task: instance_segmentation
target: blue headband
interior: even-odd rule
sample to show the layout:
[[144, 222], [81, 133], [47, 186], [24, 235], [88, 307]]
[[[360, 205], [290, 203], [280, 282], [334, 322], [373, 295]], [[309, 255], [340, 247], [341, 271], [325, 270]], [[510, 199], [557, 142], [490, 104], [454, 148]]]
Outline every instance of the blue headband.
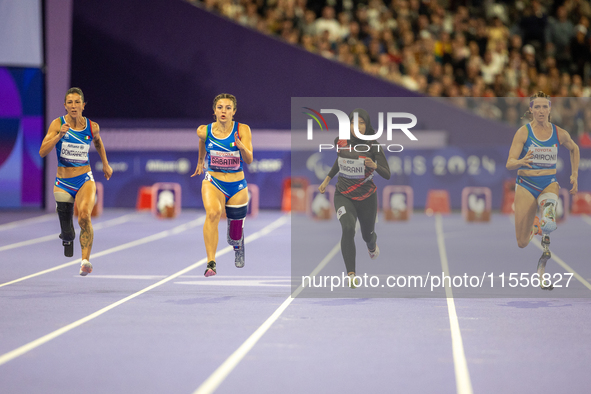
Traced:
[[[533, 102], [535, 99], [534, 97], [534, 100], [531, 100], [530, 103], [529, 107], [531, 108], [533, 106]], [[551, 106], [551, 101], [548, 99], [547, 98], [550, 108]], [[543, 98], [541, 97], [535, 97], [538, 98]]]

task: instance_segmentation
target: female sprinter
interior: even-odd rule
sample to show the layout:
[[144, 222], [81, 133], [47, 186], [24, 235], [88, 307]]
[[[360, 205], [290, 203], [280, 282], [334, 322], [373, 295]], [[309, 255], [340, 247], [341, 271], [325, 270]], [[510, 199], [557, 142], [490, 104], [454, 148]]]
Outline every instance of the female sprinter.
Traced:
[[[364, 141], [354, 136], [354, 114], [358, 113], [358, 129], [361, 134], [372, 135], [376, 133], [372, 127], [368, 113], [363, 109], [355, 109], [349, 116], [351, 123], [351, 140], [336, 140], [338, 148], [337, 158], [328, 175], [319, 187], [319, 191], [323, 194], [332, 177], [339, 173], [334, 200], [335, 209], [342, 228], [341, 249], [347, 272], [350, 279], [349, 285], [354, 288], [356, 250], [354, 239], [356, 223], [359, 219], [362, 236], [367, 245], [369, 254], [371, 259], [376, 259], [380, 253], [377, 243], [377, 236], [374, 230], [377, 213], [377, 188], [372, 180], [376, 172], [385, 179], [390, 179], [390, 171], [382, 148], [374, 142]], [[360, 148], [358, 153], [354, 148], [359, 144], [365, 144], [371, 148], [368, 152], [363, 152], [367, 147]]]
[[68, 114], [52, 121], [39, 152], [41, 157], [46, 157], [55, 146], [58, 160], [57, 175], [53, 189], [61, 228], [60, 237], [63, 243], [65, 256], [72, 257], [75, 234], [73, 223], [74, 203], [78, 206], [78, 222], [80, 226], [80, 241], [82, 252], [82, 260], [79, 274], [85, 276], [92, 272], [92, 265], [89, 260], [93, 242], [93, 229], [91, 223], [91, 214], [95, 201], [96, 188], [88, 156], [91, 140], [94, 142], [95, 147], [101, 158], [105, 178], [109, 180], [113, 171], [109, 165], [104, 147], [99, 132], [99, 125], [82, 116], [85, 105], [83, 92], [78, 88], [71, 88], [66, 93], [64, 106]]
[[228, 221], [227, 241], [235, 249], [235, 265], [239, 268], [243, 267], [245, 262], [243, 226], [247, 211], [248, 197], [247, 185], [243, 171], [243, 163], [250, 164], [253, 160], [253, 151], [250, 127], [233, 120], [237, 107], [236, 98], [230, 94], [220, 94], [214, 100], [213, 105], [215, 122], [208, 125], [202, 125], [197, 130], [197, 134], [200, 140], [199, 145], [199, 159], [196, 170], [192, 177], [198, 175], [205, 171], [205, 177], [202, 184], [202, 195], [206, 216], [203, 232], [208, 262], [204, 275], [208, 277], [217, 274], [215, 257], [218, 241], [218, 224], [224, 207]]
[[[506, 167], [510, 170], [518, 170], [517, 174], [515, 196], [515, 226], [517, 242], [520, 248], [526, 247], [536, 233], [542, 235], [542, 244], [544, 252], [538, 264], [538, 272], [541, 281], [545, 268], [546, 262], [551, 256], [548, 246], [550, 242], [549, 234], [557, 228], [555, 213], [558, 200], [559, 185], [556, 180], [556, 165], [559, 146], [564, 146], [570, 151], [571, 165], [571, 171], [570, 182], [572, 186], [570, 193], [575, 194], [578, 189], [579, 148], [573, 141], [568, 132], [550, 122], [550, 114], [551, 102], [549, 96], [541, 91], [530, 97], [529, 112], [525, 113], [533, 120], [518, 130], [515, 135], [511, 146]], [[538, 205], [541, 210], [541, 220], [536, 216]], [[544, 286], [543, 282], [540, 287], [551, 290], [552, 286]]]

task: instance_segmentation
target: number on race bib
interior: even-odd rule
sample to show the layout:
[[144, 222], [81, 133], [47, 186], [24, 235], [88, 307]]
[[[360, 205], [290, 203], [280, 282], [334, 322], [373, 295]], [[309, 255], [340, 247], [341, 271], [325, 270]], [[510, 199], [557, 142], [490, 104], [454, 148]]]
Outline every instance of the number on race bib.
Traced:
[[229, 152], [221, 151], [214, 151], [213, 149], [210, 153], [210, 168], [216, 170], [236, 170], [240, 168], [240, 155], [239, 151], [233, 151]]

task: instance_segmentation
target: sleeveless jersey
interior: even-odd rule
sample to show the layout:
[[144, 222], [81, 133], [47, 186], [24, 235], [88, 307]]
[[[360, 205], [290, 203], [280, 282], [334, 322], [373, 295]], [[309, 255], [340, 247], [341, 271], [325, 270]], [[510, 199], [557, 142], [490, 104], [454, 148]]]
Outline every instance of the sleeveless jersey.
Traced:
[[[58, 167], [80, 167], [89, 165], [89, 159], [88, 154], [93, 136], [91, 121], [85, 117], [86, 123], [86, 128], [80, 131], [74, 130], [71, 127], [58, 142], [56, 145], [56, 151], [58, 162]], [[61, 125], [65, 124], [65, 116], [60, 117]]]
[[558, 149], [560, 145], [557, 132], [556, 126], [552, 123], [552, 135], [546, 141], [541, 141], [535, 137], [533, 130], [529, 122], [527, 125], [528, 132], [528, 136], [521, 153], [519, 159], [521, 159], [526, 155], [528, 151], [533, 151], [533, 160], [531, 164], [531, 168], [524, 166], [518, 169], [528, 170], [535, 169], [556, 169], [556, 165], [558, 156]]
[[207, 136], [205, 141], [205, 145], [207, 154], [205, 159], [206, 171], [210, 171], [228, 173], [234, 173], [243, 171], [241, 152], [236, 145], [234, 133], [238, 132], [239, 126], [239, 122], [234, 122], [234, 125], [229, 135], [224, 139], [218, 139], [213, 136], [212, 129], [213, 123], [207, 125]]

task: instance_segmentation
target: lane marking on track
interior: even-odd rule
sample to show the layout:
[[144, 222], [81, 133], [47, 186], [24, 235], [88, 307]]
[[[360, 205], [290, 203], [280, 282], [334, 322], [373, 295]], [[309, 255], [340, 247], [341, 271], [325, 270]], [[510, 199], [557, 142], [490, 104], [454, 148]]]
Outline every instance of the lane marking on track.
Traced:
[[47, 214], [31, 218], [19, 220], [7, 223], [0, 225], [0, 231], [2, 231], [30, 224], [39, 223], [51, 220], [54, 216], [56, 215], [52, 213]]
[[[550, 249], [551, 255], [551, 260], [553, 260], [568, 272], [572, 273], [574, 277], [586, 287], [591, 291], [591, 284], [571, 267], [566, 263], [551, 250]], [[537, 242], [532, 242], [539, 250], [543, 252], [543, 247]], [[586, 215], [582, 215], [584, 220], [591, 224], [591, 219]], [[510, 215], [510, 220], [514, 226], [515, 220], [514, 215]]]
[[[165, 238], [169, 236], [178, 234], [192, 228], [203, 224], [205, 220], [205, 215], [204, 215], [194, 220], [169, 230], [162, 231], [162, 232], [133, 241], [96, 253], [91, 254], [91, 259], [93, 260], [100, 257], [127, 249], [144, 244]], [[77, 259], [70, 262], [57, 266], [29, 275], [10, 281], [4, 283], [0, 283], [0, 288], [6, 286], [26, 280], [35, 277], [59, 270], [70, 266], [80, 264], [82, 259]]]
[[[567, 271], [573, 274], [574, 277], [586, 287], [590, 290], [591, 290], [591, 284], [586, 280], [572, 268], [559, 257], [554, 253], [556, 252], [551, 251], [551, 260], [553, 260], [563, 268]], [[534, 245], [543, 252], [543, 247], [535, 241]]]
[[211, 281], [201, 280], [197, 281], [179, 282], [174, 282], [174, 284], [183, 285], [212, 286], [227, 286], [234, 287], [232, 286], [245, 287], [252, 287], [256, 288], [263, 287], [291, 287], [291, 279], [286, 279], [282, 280], [272, 279], [243, 279], [229, 280], [219, 280]]
[[[224, 281], [228, 279], [234, 280], [239, 279], [269, 281], [291, 281], [291, 276], [261, 276], [263, 275], [255, 276], [240, 276], [224, 275], [222, 279], [217, 277], [211, 278], [206, 278], [202, 275], [183, 275], [178, 279], [198, 279], [197, 281], [191, 282], [174, 282], [177, 284], [194, 284], [197, 282], [211, 282]], [[165, 278], [168, 275], [124, 275], [126, 274], [118, 275], [93, 275], [87, 276], [87, 280], [102, 279], [142, 280], [153, 280]], [[72, 275], [72, 277], [77, 277], [80, 275]]]
[[[56, 233], [40, 237], [33, 239], [19, 242], [3, 246], [0, 247], [0, 252], [3, 251], [25, 246], [31, 245], [35, 244], [54, 240], [58, 242], [60, 233]], [[112, 219], [102, 222], [93, 225], [93, 230], [95, 231], [115, 226], [129, 221], [134, 217], [138, 215], [137, 213], [130, 213], [117, 218]]]
[[[454, 301], [453, 294], [450, 284], [444, 282], [450, 323], [452, 342], [452, 346], [457, 394], [472, 394], [473, 392], [470, 376], [464, 349], [462, 337]], [[449, 266], [446, 252], [444, 235], [441, 214], [436, 214], [435, 219], [435, 224], [439, 251], [442, 269], [446, 277], [450, 276], [449, 271]]]
[[[275, 311], [247, 340], [223, 362], [194, 392], [194, 394], [208, 394], [213, 393], [232, 371], [256, 344], [291, 303], [301, 292], [304, 288], [300, 285]], [[310, 276], [314, 276], [318, 274], [338, 252], [340, 249], [340, 240], [311, 273]]]
[[[72, 330], [77, 327], [102, 315], [118, 306], [166, 283], [206, 263], [208, 258], [204, 258], [193, 264], [141, 290], [103, 308], [87, 316], [26, 344], [0, 356], [0, 366], [40, 346]], [[245, 243], [251, 242], [269, 233], [282, 225], [289, 220], [289, 216], [285, 215], [248, 237], [245, 238]], [[231, 246], [228, 246], [217, 252], [216, 256], [220, 256], [234, 250]]]

